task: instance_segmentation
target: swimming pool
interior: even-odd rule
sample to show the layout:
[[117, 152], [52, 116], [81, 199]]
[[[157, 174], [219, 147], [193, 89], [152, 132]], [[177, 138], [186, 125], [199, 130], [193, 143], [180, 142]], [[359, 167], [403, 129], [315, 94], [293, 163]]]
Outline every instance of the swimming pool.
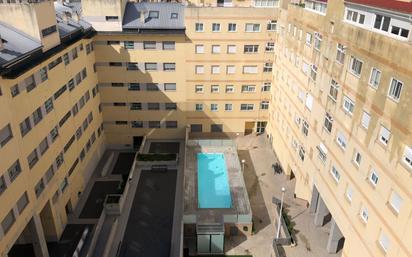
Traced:
[[198, 204], [199, 208], [231, 208], [231, 197], [227, 170], [224, 155], [223, 153], [197, 153], [198, 175]]

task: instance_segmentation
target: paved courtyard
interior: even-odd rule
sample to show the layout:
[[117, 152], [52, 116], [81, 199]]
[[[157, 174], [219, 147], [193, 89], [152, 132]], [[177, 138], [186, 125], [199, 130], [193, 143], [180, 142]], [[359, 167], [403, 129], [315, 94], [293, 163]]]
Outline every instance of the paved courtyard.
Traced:
[[315, 227], [313, 223], [313, 215], [309, 214], [309, 210], [306, 206], [306, 201], [293, 198], [294, 186], [294, 180], [287, 180], [284, 175], [275, 175], [272, 168], [272, 164], [277, 162], [276, 156], [271, 149], [265, 135], [249, 135], [237, 138], [239, 160], [246, 160], [244, 174], [246, 186], [248, 190], [253, 216], [255, 233], [247, 239], [243, 237], [232, 237], [226, 241], [226, 249], [227, 254], [251, 254], [255, 257], [269, 257], [272, 249], [272, 243], [275, 233], [274, 220], [276, 216], [275, 212], [275, 207], [272, 203], [272, 197], [280, 198], [282, 185], [287, 189], [285, 196], [285, 204], [289, 214], [295, 224], [297, 242], [297, 246], [293, 247], [284, 247], [283, 252], [284, 256], [299, 257], [327, 257], [340, 256], [340, 254], [327, 254], [326, 247], [328, 236], [328, 224], [321, 228]]

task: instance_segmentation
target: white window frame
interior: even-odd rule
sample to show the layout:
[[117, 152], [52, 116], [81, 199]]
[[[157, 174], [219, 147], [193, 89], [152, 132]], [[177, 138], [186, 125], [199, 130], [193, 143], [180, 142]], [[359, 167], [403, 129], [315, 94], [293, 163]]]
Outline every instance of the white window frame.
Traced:
[[204, 65], [196, 65], [195, 68], [195, 74], [204, 74], [205, 72], [205, 70]]
[[205, 52], [205, 46], [202, 44], [199, 44], [195, 45], [195, 53], [198, 54], [204, 54]]
[[342, 103], [342, 107], [345, 112], [346, 113], [352, 116], [355, 108], [355, 102], [350, 98], [346, 95], [344, 95]]
[[306, 45], [311, 46], [312, 44], [312, 34], [308, 32], [306, 34], [305, 43]]
[[220, 74], [220, 65], [212, 65], [211, 68], [211, 74]]
[[386, 144], [387, 146], [391, 137], [391, 131], [384, 126], [382, 124], [380, 129], [379, 136], [379, 141], [386, 146]]
[[368, 129], [371, 118], [371, 116], [368, 112], [364, 111], [363, 112], [361, 119], [361, 126], [366, 129]]
[[338, 131], [337, 133], [336, 140], [337, 143], [342, 150], [345, 150], [347, 146], [347, 140], [345, 136], [342, 132]]
[[[204, 32], [204, 24], [199, 22], [195, 23], [195, 32]], [[199, 29], [200, 28], [202, 29]]]
[[360, 152], [356, 150], [355, 150], [353, 158], [353, 163], [354, 163], [356, 167], [360, 167], [361, 162], [362, 160], [362, 156]]
[[330, 171], [331, 174], [334, 180], [338, 183], [339, 183], [341, 177], [340, 173], [337, 168], [333, 165], [332, 166], [332, 167]]
[[374, 67], [372, 67], [369, 80], [368, 83], [372, 88], [377, 89], [378, 89], [381, 77], [382, 74], [380, 70]]
[[371, 172], [369, 176], [369, 180], [371, 184], [375, 187], [376, 187], [379, 181], [379, 176], [376, 170], [372, 168], [371, 171]]
[[396, 191], [392, 190], [389, 200], [389, 204], [394, 211], [398, 214], [399, 214], [401, 208], [404, 200], [402, 198]]
[[[353, 56], [352, 55], [350, 60], [349, 67], [349, 72], [355, 76], [359, 78], [361, 76], [363, 65], [363, 61]], [[359, 72], [355, 69], [352, 68], [358, 68], [359, 68]], [[358, 65], [356, 65], [357, 62]], [[355, 64], [355, 67], [354, 66]]]
[[219, 85], [211, 85], [211, 91], [209, 92], [214, 93], [219, 93], [220, 89]]
[[217, 112], [218, 110], [218, 104], [214, 103], [211, 103], [210, 108], [211, 112]]
[[226, 85], [225, 88], [225, 93], [234, 93], [235, 92], [235, 88], [234, 85]]
[[196, 103], [195, 106], [195, 111], [204, 111], [204, 105], [201, 103]]
[[404, 164], [406, 164], [409, 169], [412, 170], [412, 147], [409, 146], [405, 146], [404, 154], [403, 155], [402, 160]]
[[227, 45], [227, 53], [230, 54], [235, 54], [237, 50], [237, 46], [235, 45]]
[[[219, 23], [212, 23], [212, 32], [216, 33], [217, 32], [221, 32], [221, 24]], [[218, 28], [218, 30], [216, 29], [214, 28]]]
[[195, 93], [204, 93], [204, 86], [202, 85], [195, 85]]
[[212, 53], [215, 54], [219, 54], [221, 52], [221, 48], [220, 45], [212, 45]]
[[367, 207], [366, 208], [363, 204], [360, 210], [360, 213], [359, 214], [362, 221], [366, 224], [368, 221], [369, 217], [369, 213]]
[[[226, 103], [225, 106], [225, 111], [233, 111], [233, 104], [231, 103]], [[230, 108], [227, 107], [231, 106], [230, 107]]]
[[[396, 102], [399, 102], [401, 95], [404, 84], [403, 82], [393, 77], [392, 77], [390, 81], [388, 93], [388, 97], [392, 100]], [[393, 87], [393, 85], [397, 85], [395, 86], [400, 88], [398, 90], [398, 88], [394, 90]], [[399, 92], [398, 95], [393, 93], [396, 93]]]
[[345, 59], [346, 55], [346, 46], [345, 46], [342, 44], [338, 43], [337, 46], [337, 52], [336, 59], [335, 59], [337, 63], [342, 64], [344, 64]]
[[[257, 33], [261, 31], [261, 25], [258, 23], [246, 23], [245, 26], [245, 32], [250, 33]], [[250, 29], [249, 31], [251, 25], [252, 27], [251, 31]], [[257, 26], [257, 31], [256, 29]], [[249, 26], [249, 30], [248, 28]]]
[[380, 234], [378, 241], [380, 246], [385, 253], [389, 250], [390, 245], [390, 241], [387, 235], [382, 232], [384, 231], [381, 231]]
[[234, 65], [227, 65], [226, 68], [226, 73], [229, 74], [235, 74], [236, 72], [236, 66]]
[[242, 93], [252, 93], [256, 92], [256, 85], [242, 85], [241, 90]]

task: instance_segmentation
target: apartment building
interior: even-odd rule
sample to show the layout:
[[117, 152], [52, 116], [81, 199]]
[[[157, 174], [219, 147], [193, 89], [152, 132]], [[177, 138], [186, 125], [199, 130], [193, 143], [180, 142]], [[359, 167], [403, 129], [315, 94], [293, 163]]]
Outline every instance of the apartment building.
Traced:
[[412, 3], [406, 1], [352, 0], [343, 1], [309, 0], [298, 3], [277, 0], [191, 1], [183, 3], [159, 3], [88, 0], [70, 3], [0, 1], [0, 201], [3, 206], [0, 211], [0, 251], [5, 257], [14, 243], [36, 242], [35, 252], [44, 257], [45, 241], [55, 241], [60, 237], [67, 220], [105, 148], [134, 148], [141, 138], [184, 138], [187, 126], [194, 135], [221, 136], [266, 132], [286, 174], [296, 178], [296, 197], [307, 200], [315, 217], [314, 223], [322, 227], [327, 216], [333, 216], [327, 251], [335, 252], [343, 246], [342, 256], [410, 256], [412, 252], [407, 236], [412, 234], [411, 211], [411, 193], [412, 149], [410, 100], [412, 77], [410, 69]]
[[274, 66], [276, 67], [268, 130], [273, 146], [286, 173], [296, 178], [296, 197], [306, 199], [310, 204], [316, 225], [322, 226], [327, 215], [333, 216], [327, 251], [335, 252], [344, 239], [343, 256], [411, 256], [412, 249], [407, 237], [412, 231], [411, 217], [411, 136], [411, 114], [409, 106], [412, 80], [410, 66], [411, 52], [411, 19], [412, 3], [405, 1], [377, 1], [350, 0], [346, 1], [305, 1], [305, 5], [290, 4], [287, 11], [278, 21], [281, 25]]
[[46, 241], [55, 241], [60, 237], [67, 222], [67, 216], [73, 210], [91, 174], [105, 147], [102, 130], [102, 116], [99, 110], [100, 98], [97, 86], [97, 76], [94, 66], [95, 60], [92, 39], [95, 33], [89, 24], [76, 20], [74, 12], [72, 19], [62, 14], [68, 9], [62, 6], [54, 7], [53, 2], [36, 2], [0, 3], [0, 74], [0, 111], [0, 185], [1, 211], [0, 242], [1, 256], [5, 256], [15, 243], [33, 243], [35, 252], [41, 256], [47, 251]]

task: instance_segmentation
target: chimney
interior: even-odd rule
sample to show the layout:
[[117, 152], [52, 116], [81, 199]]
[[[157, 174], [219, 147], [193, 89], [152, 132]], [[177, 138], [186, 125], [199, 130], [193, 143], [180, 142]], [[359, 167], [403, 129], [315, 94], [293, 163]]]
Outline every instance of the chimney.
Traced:
[[140, 21], [141, 23], [145, 23], [145, 15], [147, 11], [148, 10], [143, 9], [139, 11], [140, 15]]

